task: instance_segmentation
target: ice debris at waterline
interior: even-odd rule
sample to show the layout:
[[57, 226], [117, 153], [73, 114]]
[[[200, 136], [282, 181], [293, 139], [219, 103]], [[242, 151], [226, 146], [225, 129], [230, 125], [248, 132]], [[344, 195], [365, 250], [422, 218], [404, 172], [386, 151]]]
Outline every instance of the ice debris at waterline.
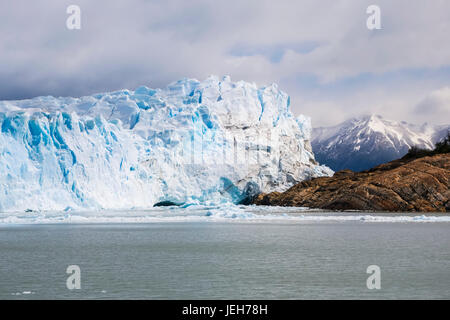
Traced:
[[259, 192], [283, 191], [297, 182], [312, 177], [331, 175], [332, 171], [328, 167], [317, 165], [310, 144], [311, 120], [303, 115], [295, 118], [289, 110], [289, 97], [275, 85], [259, 88], [254, 84], [241, 81], [232, 83], [228, 76], [220, 80], [214, 76], [203, 81], [184, 79], [171, 84], [166, 89], [152, 89], [142, 86], [133, 91], [123, 90], [78, 98], [46, 96], [17, 101], [0, 101], [0, 211], [95, 209], [147, 208], [157, 204], [205, 204], [238, 203]]
[[326, 222], [383, 223], [450, 223], [450, 215], [407, 215], [395, 213], [389, 213], [373, 215], [369, 212], [353, 212], [341, 213], [311, 210], [307, 208], [293, 207], [242, 206], [229, 203], [218, 206], [193, 205], [186, 208], [176, 207], [156, 207], [143, 210], [121, 210], [75, 211], [68, 213], [63, 213], [59, 211], [33, 212], [25, 214], [21, 212], [0, 212], [0, 227], [12, 225], [47, 224], [81, 224], [104, 223], [158, 223], [193, 222], [197, 223], [218, 222], [243, 223], [315, 223]]

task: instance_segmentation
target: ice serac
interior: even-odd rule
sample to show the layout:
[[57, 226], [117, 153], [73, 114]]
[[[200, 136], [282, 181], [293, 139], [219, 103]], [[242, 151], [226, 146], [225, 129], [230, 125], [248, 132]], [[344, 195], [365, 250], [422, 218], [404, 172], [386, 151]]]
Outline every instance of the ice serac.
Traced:
[[166, 89], [152, 89], [142, 86], [133, 91], [123, 90], [78, 98], [45, 96], [26, 100], [0, 102], [0, 211], [43, 210], [146, 208], [158, 204], [202, 204], [239, 203], [260, 192], [283, 191], [297, 182], [308, 178], [333, 174], [330, 169], [315, 162], [310, 143], [311, 124], [309, 118], [302, 116], [295, 118], [289, 110], [289, 97], [274, 85], [261, 88], [246, 82], [232, 82], [229, 77], [211, 77], [201, 82], [191, 79], [184, 79], [171, 84]]

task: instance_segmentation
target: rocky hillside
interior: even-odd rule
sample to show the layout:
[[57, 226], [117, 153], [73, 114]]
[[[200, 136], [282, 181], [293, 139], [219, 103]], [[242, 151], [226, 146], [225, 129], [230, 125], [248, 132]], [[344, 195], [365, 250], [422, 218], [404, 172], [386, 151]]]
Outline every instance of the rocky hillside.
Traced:
[[302, 182], [282, 193], [275, 192], [259, 195], [253, 203], [260, 205], [297, 206], [335, 210], [358, 210], [391, 211], [450, 212], [450, 154], [446, 153], [415, 159], [401, 159], [380, 165], [370, 170], [361, 172], [353, 172], [349, 170], [338, 171], [333, 177], [322, 177]]

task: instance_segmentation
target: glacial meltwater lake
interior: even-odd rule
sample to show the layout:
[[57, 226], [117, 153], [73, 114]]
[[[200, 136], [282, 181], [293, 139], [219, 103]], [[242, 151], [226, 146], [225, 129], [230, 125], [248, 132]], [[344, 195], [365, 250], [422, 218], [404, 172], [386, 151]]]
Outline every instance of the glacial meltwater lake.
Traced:
[[[450, 216], [441, 214], [414, 214], [310, 211], [298, 208], [240, 207], [201, 207], [187, 208], [157, 208], [150, 210], [89, 212], [17, 213], [0, 213], [0, 299], [450, 299]], [[68, 290], [66, 268], [71, 265], [79, 266], [81, 289]], [[368, 277], [367, 268], [373, 264], [380, 268], [381, 289], [368, 289], [366, 283]]]

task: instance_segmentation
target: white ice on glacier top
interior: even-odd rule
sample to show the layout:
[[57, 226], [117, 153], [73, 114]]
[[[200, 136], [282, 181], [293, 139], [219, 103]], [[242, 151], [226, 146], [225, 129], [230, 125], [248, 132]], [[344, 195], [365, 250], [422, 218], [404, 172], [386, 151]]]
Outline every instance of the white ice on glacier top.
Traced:
[[0, 101], [0, 211], [45, 210], [131, 208], [146, 208], [164, 200], [185, 205], [199, 203], [208, 204], [237, 203], [259, 192], [283, 191], [297, 182], [313, 177], [333, 174], [328, 167], [317, 165], [310, 144], [311, 124], [309, 118], [302, 115], [295, 118], [289, 110], [290, 98], [275, 85], [259, 88], [254, 84], [241, 81], [233, 83], [228, 76], [220, 80], [213, 76], [201, 82], [191, 79], [184, 79], [171, 84], [164, 89], [152, 89], [142, 86], [133, 91], [123, 90], [78, 98], [49, 96], [17, 101]]

